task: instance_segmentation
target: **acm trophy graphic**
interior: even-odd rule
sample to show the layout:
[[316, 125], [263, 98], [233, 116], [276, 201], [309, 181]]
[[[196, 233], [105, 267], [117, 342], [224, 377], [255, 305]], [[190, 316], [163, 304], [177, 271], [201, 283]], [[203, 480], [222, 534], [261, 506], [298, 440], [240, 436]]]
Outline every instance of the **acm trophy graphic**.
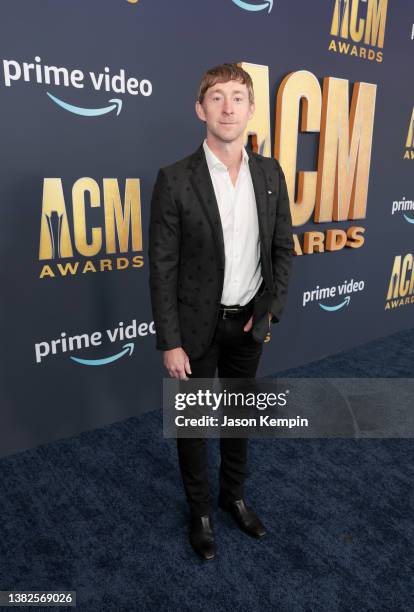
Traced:
[[340, 33], [342, 29], [342, 25], [344, 20], [345, 15], [346, 11], [347, 13], [349, 0], [337, 0], [338, 4], [338, 33]]
[[407, 132], [406, 148], [414, 148], [414, 106], [411, 119], [409, 125], [408, 134]]
[[52, 259], [55, 259], [57, 257], [61, 258], [60, 247], [61, 239], [62, 223], [63, 213], [59, 214], [57, 211], [53, 211], [49, 214], [46, 214], [47, 223], [51, 241], [52, 251]]

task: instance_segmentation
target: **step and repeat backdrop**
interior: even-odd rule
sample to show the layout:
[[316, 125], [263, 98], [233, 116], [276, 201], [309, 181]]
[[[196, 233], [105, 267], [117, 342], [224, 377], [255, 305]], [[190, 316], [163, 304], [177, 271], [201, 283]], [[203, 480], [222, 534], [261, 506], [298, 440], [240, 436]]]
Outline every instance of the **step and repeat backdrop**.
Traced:
[[414, 12], [411, 0], [174, 0], [19, 0], [3, 0], [0, 7], [1, 179], [0, 185], [1, 279], [1, 413], [0, 454], [7, 454], [145, 412], [161, 406], [162, 354], [156, 350], [148, 284], [148, 226], [151, 194], [157, 170], [197, 150], [205, 135], [205, 126], [195, 115], [194, 105], [199, 82], [206, 69], [223, 62], [239, 62], [253, 77], [257, 109], [245, 137], [261, 154], [278, 158], [286, 175], [294, 225], [296, 252], [288, 300], [282, 321], [272, 327], [272, 338], [266, 343], [258, 376], [271, 374], [412, 326], [414, 307], [413, 237], [414, 233], [414, 82], [413, 78]]

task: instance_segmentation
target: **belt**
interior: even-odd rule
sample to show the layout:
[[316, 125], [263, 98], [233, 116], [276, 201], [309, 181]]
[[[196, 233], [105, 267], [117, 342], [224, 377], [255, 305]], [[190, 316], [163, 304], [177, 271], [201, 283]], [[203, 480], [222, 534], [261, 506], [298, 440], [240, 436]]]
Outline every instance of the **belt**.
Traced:
[[220, 304], [219, 311], [219, 318], [224, 319], [236, 319], [243, 318], [249, 309], [253, 306], [254, 298], [244, 306], [237, 305], [231, 306]]

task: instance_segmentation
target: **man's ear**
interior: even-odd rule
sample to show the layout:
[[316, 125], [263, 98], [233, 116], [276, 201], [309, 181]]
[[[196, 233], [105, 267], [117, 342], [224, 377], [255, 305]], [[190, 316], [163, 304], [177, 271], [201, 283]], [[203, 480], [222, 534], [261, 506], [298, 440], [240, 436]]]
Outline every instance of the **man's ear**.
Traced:
[[249, 120], [254, 116], [255, 112], [255, 103], [253, 102], [250, 106], [249, 116]]
[[198, 117], [201, 121], [206, 122], [206, 118], [204, 110], [201, 103], [197, 100], [195, 104], [195, 110]]

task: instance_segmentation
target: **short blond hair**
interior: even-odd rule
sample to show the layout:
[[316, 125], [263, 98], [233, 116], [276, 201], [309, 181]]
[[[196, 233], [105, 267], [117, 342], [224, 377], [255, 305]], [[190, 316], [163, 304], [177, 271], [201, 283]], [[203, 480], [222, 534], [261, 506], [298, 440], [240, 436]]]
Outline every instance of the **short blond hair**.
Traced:
[[224, 63], [209, 69], [202, 78], [200, 83], [197, 97], [197, 101], [202, 105], [206, 91], [211, 87], [218, 83], [225, 83], [231, 80], [234, 80], [246, 85], [248, 90], [250, 104], [254, 104], [254, 92], [252, 80], [250, 76], [242, 67], [235, 63]]

